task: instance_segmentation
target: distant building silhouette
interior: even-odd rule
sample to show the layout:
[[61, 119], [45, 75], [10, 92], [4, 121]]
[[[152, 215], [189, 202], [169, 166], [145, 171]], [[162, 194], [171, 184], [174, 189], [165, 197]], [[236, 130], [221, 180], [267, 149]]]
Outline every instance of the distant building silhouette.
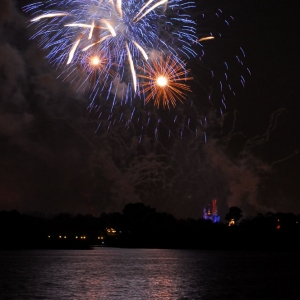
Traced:
[[203, 219], [207, 220], [211, 220], [215, 223], [220, 221], [220, 216], [218, 215], [217, 206], [217, 201], [216, 199], [212, 199], [211, 204], [208, 205], [204, 208], [203, 213]]

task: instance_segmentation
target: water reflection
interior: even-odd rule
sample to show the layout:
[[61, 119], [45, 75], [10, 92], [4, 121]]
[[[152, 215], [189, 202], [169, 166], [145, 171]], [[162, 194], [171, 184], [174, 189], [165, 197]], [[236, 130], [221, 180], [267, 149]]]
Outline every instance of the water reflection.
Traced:
[[300, 253], [218, 252], [178, 250], [136, 249], [99, 248], [91, 251], [79, 250], [49, 250], [0, 252], [0, 299], [148, 299], [200, 299], [204, 300], [229, 299], [272, 299], [299, 300], [297, 286], [299, 278], [297, 267], [300, 261]]

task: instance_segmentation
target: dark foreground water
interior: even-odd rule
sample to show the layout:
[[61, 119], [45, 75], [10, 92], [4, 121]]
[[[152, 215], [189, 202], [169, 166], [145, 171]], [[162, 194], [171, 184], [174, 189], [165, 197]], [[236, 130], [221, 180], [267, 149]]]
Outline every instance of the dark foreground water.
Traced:
[[52, 250], [0, 251], [0, 299], [168, 299], [201, 299], [206, 300], [217, 299], [224, 300], [228, 299], [255, 300], [263, 299], [280, 300], [300, 299], [300, 253], [206, 251], [140, 249], [97, 248], [93, 250]]

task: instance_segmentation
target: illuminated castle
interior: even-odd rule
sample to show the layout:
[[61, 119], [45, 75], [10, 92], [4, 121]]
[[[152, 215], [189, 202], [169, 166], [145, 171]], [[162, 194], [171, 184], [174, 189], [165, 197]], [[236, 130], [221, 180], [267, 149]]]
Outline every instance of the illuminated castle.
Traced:
[[211, 202], [211, 204], [204, 208], [203, 215], [203, 219], [208, 220], [212, 220], [213, 223], [219, 222], [220, 220], [220, 216], [218, 215], [217, 206], [217, 200], [215, 199], [214, 198]]

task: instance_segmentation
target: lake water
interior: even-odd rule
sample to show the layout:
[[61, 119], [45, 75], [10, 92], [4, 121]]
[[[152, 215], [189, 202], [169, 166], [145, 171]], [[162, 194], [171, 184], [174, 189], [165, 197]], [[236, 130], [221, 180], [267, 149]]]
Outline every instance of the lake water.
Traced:
[[256, 299], [285, 300], [300, 299], [300, 253], [212, 251], [168, 250], [154, 249], [130, 249], [108, 248], [103, 247], [92, 250], [38, 250], [16, 251], [0, 251], [0, 299], [137, 299], [172, 299], [231, 300], [238, 299], [245, 300]]

